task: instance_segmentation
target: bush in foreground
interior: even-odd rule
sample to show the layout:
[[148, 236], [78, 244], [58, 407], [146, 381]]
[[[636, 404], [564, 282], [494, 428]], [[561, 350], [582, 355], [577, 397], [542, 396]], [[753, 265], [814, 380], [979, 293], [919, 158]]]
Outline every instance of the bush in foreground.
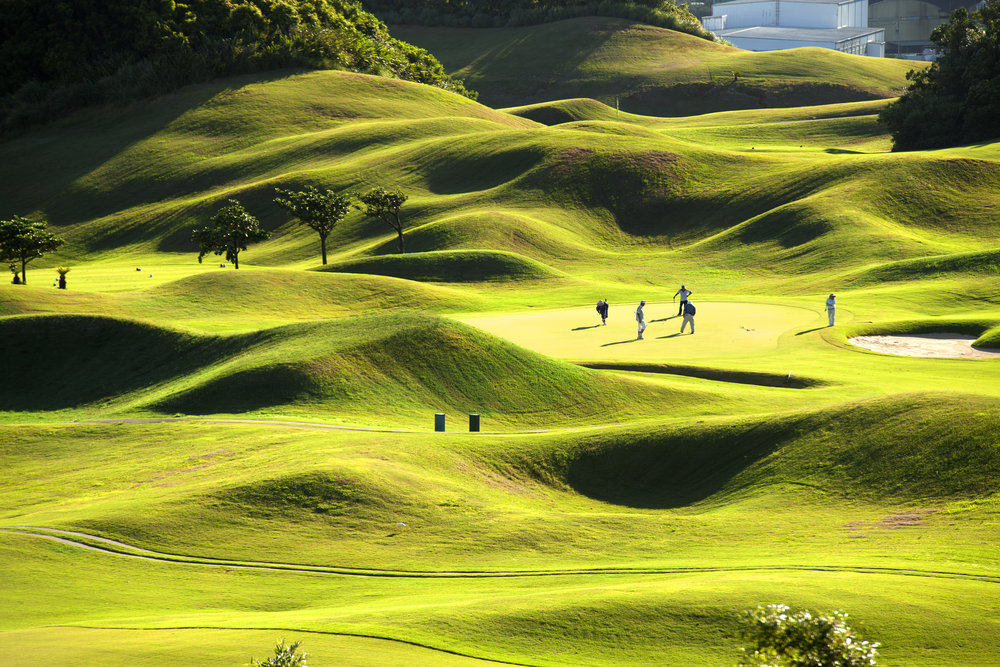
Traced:
[[275, 647], [275, 657], [262, 662], [252, 657], [248, 667], [307, 667], [306, 660], [307, 655], [304, 651], [300, 653], [298, 651], [301, 642], [295, 642], [286, 646], [282, 638]]
[[752, 641], [755, 645], [753, 649], [744, 648], [745, 657], [738, 663], [739, 667], [870, 667], [876, 665], [875, 657], [878, 644], [858, 640], [846, 622], [848, 615], [840, 610], [828, 615], [813, 615], [809, 610], [790, 614], [786, 605], [769, 605], [745, 612], [743, 620], [743, 637]]

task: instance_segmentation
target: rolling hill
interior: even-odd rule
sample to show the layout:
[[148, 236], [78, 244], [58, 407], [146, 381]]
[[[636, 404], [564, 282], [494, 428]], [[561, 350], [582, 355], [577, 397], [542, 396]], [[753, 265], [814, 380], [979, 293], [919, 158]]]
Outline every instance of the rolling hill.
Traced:
[[758, 53], [743, 51], [665, 29], [612, 18], [586, 17], [521, 28], [470, 29], [393, 26], [393, 35], [435, 53], [449, 73], [480, 93], [480, 101], [494, 107], [510, 107], [577, 98], [594, 98], [613, 108], [618, 97], [623, 111], [653, 116], [689, 116], [729, 110], [805, 106], [893, 98], [907, 85], [905, 75], [915, 65], [906, 62], [871, 58], [854, 58], [838, 52], [816, 48]]
[[[243, 664], [281, 638], [303, 641], [311, 664], [584, 667], [727, 664], [739, 659], [739, 612], [769, 602], [822, 611], [845, 608], [865, 638], [881, 641], [884, 663], [906, 667], [991, 667], [996, 647], [998, 359], [912, 358], [873, 353], [850, 344], [853, 335], [958, 332], [995, 345], [1000, 327], [995, 235], [998, 144], [893, 155], [873, 116], [902, 78], [901, 64], [823, 53], [749, 54], [619, 21], [591, 19], [513, 31], [426, 32], [442, 42], [441, 60], [489, 53], [465, 71], [519, 101], [499, 110], [429, 86], [348, 72], [274, 72], [204, 83], [124, 110], [92, 110], [0, 146], [0, 216], [46, 217], [68, 246], [30, 264], [27, 285], [0, 284], [0, 562], [5, 573], [0, 602], [0, 655], [88, 667]], [[273, 205], [274, 189], [308, 185], [340, 192], [399, 186], [410, 196], [402, 210], [409, 253], [397, 255], [393, 230], [354, 210], [329, 237], [330, 264], [320, 265], [317, 236]], [[197, 260], [191, 234], [228, 198], [238, 198], [275, 236], [242, 252], [239, 269]], [[695, 291], [697, 333], [680, 333], [674, 292], [682, 282]], [[615, 70], [635, 94], [628, 114], [613, 109]], [[832, 290], [839, 298], [836, 326], [828, 327], [822, 303]], [[56, 266], [71, 266], [68, 291], [49, 285]], [[649, 327], [638, 341], [633, 310], [642, 298]], [[606, 326], [594, 311], [597, 297], [612, 303]], [[467, 433], [467, 414], [482, 414], [483, 432]], [[433, 415], [446, 413], [447, 432], [432, 432]], [[683, 116], [660, 113], [666, 100], [686, 109]]]

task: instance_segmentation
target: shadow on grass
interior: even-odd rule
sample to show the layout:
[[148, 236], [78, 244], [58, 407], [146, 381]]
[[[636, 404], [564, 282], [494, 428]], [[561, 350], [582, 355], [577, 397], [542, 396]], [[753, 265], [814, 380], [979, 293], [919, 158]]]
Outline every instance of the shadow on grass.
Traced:
[[591, 325], [593, 326], [578, 327], [571, 330], [572, 331], [578, 331], [587, 330], [600, 327], [602, 325]]
[[684, 507], [712, 497], [743, 472], [776, 451], [794, 427], [794, 419], [788, 422], [749, 424], [726, 428], [706, 428], [683, 434], [660, 432], [634, 436], [628, 440], [611, 443], [592, 453], [584, 453], [569, 464], [568, 479], [570, 486], [583, 495], [603, 501], [630, 507], [648, 509], [666, 509]]
[[631, 339], [627, 340], [608, 343], [602, 345], [601, 347], [604, 347], [635, 342], [641, 339]]
[[796, 336], [800, 336], [806, 334], [828, 328], [827, 326], [822, 326], [811, 329], [802, 331], [795, 334]]

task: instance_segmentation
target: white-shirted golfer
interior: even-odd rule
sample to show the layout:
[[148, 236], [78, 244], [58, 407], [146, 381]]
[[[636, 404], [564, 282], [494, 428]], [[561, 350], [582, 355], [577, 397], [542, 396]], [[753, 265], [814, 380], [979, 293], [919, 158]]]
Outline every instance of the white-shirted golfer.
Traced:
[[828, 315], [829, 323], [830, 327], [834, 326], [835, 319], [836, 299], [835, 294], [831, 293], [827, 299], [825, 303], [826, 310]]
[[644, 339], [643, 334], [646, 327], [646, 324], [644, 320], [644, 313], [643, 308], [646, 302], [643, 299], [636, 311], [636, 319], [638, 327], [638, 334], [637, 339]]

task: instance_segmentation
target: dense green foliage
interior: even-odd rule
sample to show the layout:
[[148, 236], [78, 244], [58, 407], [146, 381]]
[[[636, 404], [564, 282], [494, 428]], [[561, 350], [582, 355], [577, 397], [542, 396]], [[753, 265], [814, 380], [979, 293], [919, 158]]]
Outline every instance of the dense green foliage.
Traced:
[[[11, 271], [15, 277], [15, 282], [27, 284], [26, 267], [28, 262], [43, 257], [45, 253], [54, 251], [64, 244], [64, 240], [47, 231], [47, 224], [43, 221], [35, 221], [19, 216], [15, 216], [9, 220], [0, 220], [0, 262], [9, 262]], [[16, 263], [20, 263], [20, 278], [16, 269]]]
[[400, 254], [404, 253], [405, 249], [402, 220], [400, 214], [402, 206], [409, 197], [398, 187], [391, 191], [387, 191], [384, 187], [378, 186], [362, 194], [358, 194], [359, 208], [368, 217], [380, 219], [397, 233], [397, 249]]
[[963, 6], [954, 11], [949, 21], [935, 29], [930, 37], [940, 49], [942, 54], [928, 69], [911, 71], [906, 77], [912, 82], [904, 94], [880, 113], [879, 119], [891, 132], [894, 150], [917, 150], [942, 148], [1000, 137], [1000, 0], [987, 0], [981, 9], [970, 14]]
[[813, 614], [808, 611], [800, 611], [793, 614], [786, 605], [770, 605], [747, 611], [744, 616], [743, 636], [754, 643], [753, 650], [745, 649], [745, 658], [738, 663], [742, 667], [867, 667], [876, 665], [875, 658], [879, 644], [858, 640], [846, 621], [848, 615], [842, 611], [836, 611], [831, 614]]
[[296, 191], [275, 189], [279, 196], [274, 202], [291, 213], [295, 218], [317, 232], [320, 238], [322, 264], [327, 264], [327, 238], [337, 224], [342, 221], [351, 208], [351, 200], [349, 196], [335, 193], [329, 190], [324, 193], [311, 186], [306, 186], [302, 191]]
[[464, 0], [455, 3], [449, 0], [363, 0], [364, 6], [390, 24], [402, 24], [473, 28], [521, 27], [586, 16], [618, 17], [681, 32], [712, 41], [716, 39], [712, 33], [704, 29], [696, 17], [688, 11], [687, 5], [678, 6], [674, 0]]
[[237, 200], [229, 200], [229, 205], [219, 210], [211, 220], [213, 226], [197, 230], [193, 234], [193, 240], [200, 245], [199, 263], [201, 263], [205, 255], [211, 252], [217, 255], [225, 254], [226, 260], [233, 263], [235, 269], [239, 269], [239, 253], [247, 249], [248, 245], [269, 239], [271, 235], [267, 230], [261, 229], [259, 221], [247, 212]]
[[424, 50], [392, 38], [383, 24], [352, 0], [198, 0], [183, 5], [166, 0], [85, 0], [63, 4], [44, 0], [10, 0], [0, 4], [0, 136], [33, 123], [43, 122], [77, 108], [100, 103], [124, 103], [168, 92], [180, 86], [222, 76], [291, 67], [342, 69], [410, 80], [433, 85], [475, 97], [458, 82], [446, 76], [439, 62]]
[[275, 657], [261, 661], [251, 657], [250, 667], [307, 667], [306, 661], [307, 653], [298, 651], [302, 642], [293, 642], [287, 646], [282, 638], [275, 647]]

